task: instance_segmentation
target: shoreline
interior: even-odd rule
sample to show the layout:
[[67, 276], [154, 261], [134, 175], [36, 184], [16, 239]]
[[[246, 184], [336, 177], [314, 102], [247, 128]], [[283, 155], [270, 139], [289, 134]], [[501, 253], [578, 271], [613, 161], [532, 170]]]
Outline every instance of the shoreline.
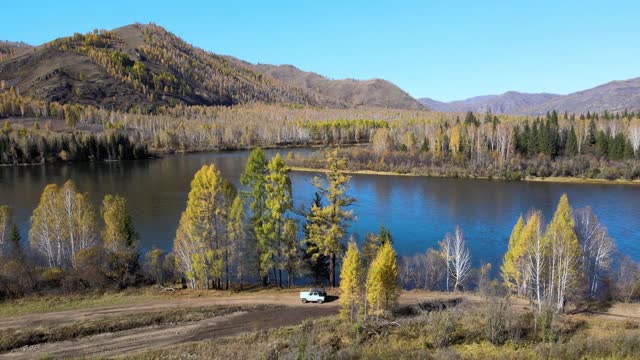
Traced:
[[[355, 175], [397, 176], [406, 177], [444, 178], [457, 179], [483, 180], [490, 181], [515, 182], [529, 182], [552, 183], [588, 184], [593, 185], [627, 185], [640, 186], [640, 179], [636, 180], [629, 180], [619, 179], [615, 180], [599, 179], [592, 179], [572, 177], [548, 177], [544, 178], [536, 177], [529, 177], [519, 180], [509, 180], [497, 178], [492, 178], [484, 176], [470, 177], [453, 177], [438, 175], [431, 175], [411, 173], [399, 173], [388, 171], [362, 170], [346, 170], [345, 173]], [[315, 168], [296, 166], [289, 166], [290, 171], [305, 172], [327, 173], [330, 170], [322, 168]]]

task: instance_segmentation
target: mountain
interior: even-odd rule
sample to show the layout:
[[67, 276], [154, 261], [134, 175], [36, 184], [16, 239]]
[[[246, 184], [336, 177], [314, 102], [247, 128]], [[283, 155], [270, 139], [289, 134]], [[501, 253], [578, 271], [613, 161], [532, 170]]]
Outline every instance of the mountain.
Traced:
[[[422, 108], [420, 104], [394, 85], [383, 80], [358, 81], [354, 80], [328, 80], [318, 75], [299, 71], [282, 71], [289, 68], [254, 65], [232, 57], [219, 55], [194, 47], [163, 28], [153, 24], [133, 24], [110, 31], [98, 31], [61, 38], [27, 50], [13, 43], [0, 43], [0, 78], [6, 88], [11, 86], [19, 90], [20, 94], [31, 96], [42, 100], [91, 105], [113, 109], [126, 110], [136, 107], [151, 109], [161, 106], [188, 105], [231, 105], [259, 101], [261, 102], [336, 107], [379, 106], [415, 109]], [[298, 81], [302, 74], [311, 81]]]
[[507, 113], [512, 114], [541, 115], [553, 110], [560, 112], [577, 113], [596, 112], [601, 113], [605, 111], [616, 112], [627, 110], [640, 110], [640, 77], [627, 80], [614, 81], [585, 90], [565, 95], [559, 95], [544, 93], [533, 94], [510, 91], [500, 95], [492, 95], [480, 96], [458, 101], [446, 102], [441, 102], [428, 98], [418, 99], [424, 106], [432, 110], [446, 112], [485, 112], [489, 108], [493, 114]]
[[470, 111], [483, 113], [489, 110], [494, 114], [519, 114], [525, 112], [532, 107], [541, 105], [560, 96], [555, 94], [541, 93], [532, 94], [510, 91], [500, 95], [489, 95], [473, 97], [468, 99], [458, 101], [446, 102], [441, 102], [428, 98], [422, 98], [418, 100], [428, 108], [436, 111], [449, 112], [463, 112]]
[[332, 80], [315, 73], [303, 71], [291, 65], [280, 65], [256, 64], [255, 69], [260, 72], [279, 80], [291, 86], [302, 89], [310, 93], [315, 93], [326, 99], [336, 99], [345, 107], [375, 107], [398, 108], [418, 110], [424, 107], [415, 99], [395, 85], [385, 80], [375, 79], [362, 81], [350, 79]]
[[2, 41], [0, 39], [0, 61], [4, 59], [14, 55], [20, 52], [26, 51], [32, 48], [31, 46], [27, 44], [22, 42]]
[[554, 98], [544, 103], [526, 109], [526, 114], [542, 114], [554, 109], [560, 112], [566, 111], [570, 113], [602, 112], [606, 110], [612, 112], [618, 112], [626, 110], [640, 110], [640, 78], [634, 78], [628, 80], [614, 81], [589, 89]]

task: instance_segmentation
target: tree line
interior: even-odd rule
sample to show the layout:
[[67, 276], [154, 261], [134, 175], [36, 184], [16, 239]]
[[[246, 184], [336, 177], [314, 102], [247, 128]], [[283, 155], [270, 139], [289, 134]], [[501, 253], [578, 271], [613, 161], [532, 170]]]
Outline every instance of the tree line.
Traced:
[[23, 247], [9, 207], [0, 207], [0, 294], [2, 298], [22, 296], [34, 292], [121, 288], [151, 283], [166, 284], [182, 283], [184, 287], [207, 289], [245, 288], [250, 285], [289, 287], [304, 278], [312, 282], [342, 288], [343, 317], [353, 321], [362, 316], [383, 316], [394, 307], [400, 288], [417, 288], [442, 291], [466, 291], [474, 289], [490, 292], [508, 293], [530, 299], [539, 311], [564, 312], [568, 303], [577, 306], [582, 302], [612, 299], [628, 301], [640, 299], [640, 266], [629, 258], [616, 254], [614, 242], [589, 208], [573, 210], [564, 194], [549, 224], [545, 226], [540, 211], [533, 210], [518, 219], [510, 236], [508, 248], [500, 268], [501, 280], [491, 278], [491, 263], [472, 268], [471, 256], [463, 231], [459, 228], [446, 235], [437, 247], [409, 257], [398, 257], [394, 252], [392, 233], [382, 225], [378, 233], [369, 233], [359, 245], [348, 232], [355, 217], [350, 207], [356, 200], [349, 195], [350, 177], [344, 173], [348, 165], [335, 149], [327, 152], [325, 176], [312, 180], [315, 190], [308, 206], [297, 209], [293, 208], [291, 183], [286, 162], [278, 155], [268, 160], [260, 148], [252, 151], [241, 179], [242, 188], [237, 189], [212, 165], [205, 165], [194, 175], [185, 208], [181, 216], [171, 253], [152, 248], [143, 256], [140, 252], [138, 236], [124, 198], [106, 194], [98, 210], [71, 181], [61, 186], [51, 184], [46, 186], [32, 215], [27, 249]]
[[[252, 103], [228, 107], [190, 106], [157, 107], [151, 110], [138, 108], [125, 112], [78, 105], [48, 103], [20, 96], [16, 89], [0, 92], [0, 116], [19, 118], [34, 118], [33, 122], [46, 124], [48, 119], [64, 119], [70, 128], [88, 125], [120, 130], [132, 134], [135, 144], [146, 144], [151, 150], [170, 151], [197, 151], [291, 146], [365, 144], [370, 146], [344, 149], [342, 155], [348, 158], [351, 170], [373, 170], [432, 175], [518, 179], [530, 176], [545, 177], [549, 176], [612, 179], [636, 179], [640, 177], [640, 115], [634, 112], [591, 114], [559, 114], [553, 111], [541, 117], [483, 114], [462, 114], [388, 109], [337, 109]], [[312, 162], [300, 165], [313, 166]], [[27, 133], [33, 130], [23, 127]]]
[[102, 134], [97, 134], [81, 132], [69, 134], [61, 133], [50, 134], [47, 130], [42, 131], [38, 128], [27, 131], [23, 129], [14, 130], [11, 125], [7, 122], [0, 131], [0, 165], [31, 164], [49, 163], [73, 161], [131, 160], [136, 159], [145, 159], [150, 157], [147, 145], [137, 143], [125, 134], [115, 131]]

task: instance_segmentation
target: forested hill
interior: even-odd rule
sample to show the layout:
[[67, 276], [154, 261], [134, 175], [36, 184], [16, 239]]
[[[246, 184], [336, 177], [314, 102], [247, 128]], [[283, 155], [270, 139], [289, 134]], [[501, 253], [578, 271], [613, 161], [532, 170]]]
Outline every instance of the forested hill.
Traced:
[[336, 80], [331, 80], [316, 73], [303, 71], [291, 65], [282, 65], [278, 66], [265, 64], [259, 64], [254, 67], [259, 72], [266, 74], [294, 87], [300, 88], [308, 92], [317, 93], [328, 99], [337, 99], [344, 107], [377, 107], [396, 108], [416, 110], [423, 108], [422, 104], [394, 84], [382, 79], [374, 79], [363, 81], [350, 79]]
[[137, 106], [148, 110], [162, 106], [187, 105], [232, 105], [253, 102], [323, 106], [338, 108], [357, 106], [380, 106], [392, 108], [421, 108], [420, 104], [392, 84], [379, 80], [362, 82], [351, 80], [339, 82], [340, 91], [326, 91], [271, 76], [253, 65], [232, 57], [214, 54], [192, 46], [163, 28], [152, 24], [133, 24], [110, 31], [104, 30], [57, 39], [32, 49], [14, 51], [20, 47], [12, 43], [0, 43], [0, 90], [14, 87], [21, 94], [48, 102], [89, 105], [120, 110], [129, 110]]

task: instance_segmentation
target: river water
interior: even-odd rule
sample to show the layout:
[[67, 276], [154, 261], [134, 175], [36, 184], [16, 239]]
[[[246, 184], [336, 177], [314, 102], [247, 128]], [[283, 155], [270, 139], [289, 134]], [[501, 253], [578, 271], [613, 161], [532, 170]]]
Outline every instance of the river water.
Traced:
[[[460, 225], [467, 239], [476, 266], [482, 260], [497, 265], [506, 249], [510, 232], [519, 215], [533, 208], [541, 209], [547, 220], [551, 218], [560, 195], [566, 191], [573, 208], [591, 206], [616, 242], [620, 252], [640, 261], [640, 186], [626, 185], [562, 184], [394, 176], [354, 175], [352, 179], [351, 195], [358, 199], [352, 209], [357, 217], [350, 230], [356, 238], [363, 239], [366, 232], [377, 232], [382, 223], [391, 230], [396, 249], [400, 255], [411, 255], [436, 245], [446, 232], [452, 232], [456, 225]], [[223, 175], [238, 185], [248, 155], [247, 151], [229, 152], [185, 154], [167, 156], [160, 159], [137, 161], [61, 164], [40, 166], [0, 167], [0, 204], [11, 206], [23, 237], [27, 238], [30, 216], [45, 185], [49, 183], [61, 183], [71, 178], [81, 191], [88, 193], [97, 206], [106, 193], [118, 194], [126, 198], [145, 252], [153, 246], [170, 251], [180, 215], [184, 209], [191, 179], [194, 173], [204, 164], [214, 163]], [[314, 174], [294, 171], [291, 175], [296, 208], [309, 203], [314, 193], [310, 180]], [[314, 150], [298, 149], [293, 151], [294, 156], [305, 156]], [[277, 152], [270, 149], [267, 154], [271, 156]]]

